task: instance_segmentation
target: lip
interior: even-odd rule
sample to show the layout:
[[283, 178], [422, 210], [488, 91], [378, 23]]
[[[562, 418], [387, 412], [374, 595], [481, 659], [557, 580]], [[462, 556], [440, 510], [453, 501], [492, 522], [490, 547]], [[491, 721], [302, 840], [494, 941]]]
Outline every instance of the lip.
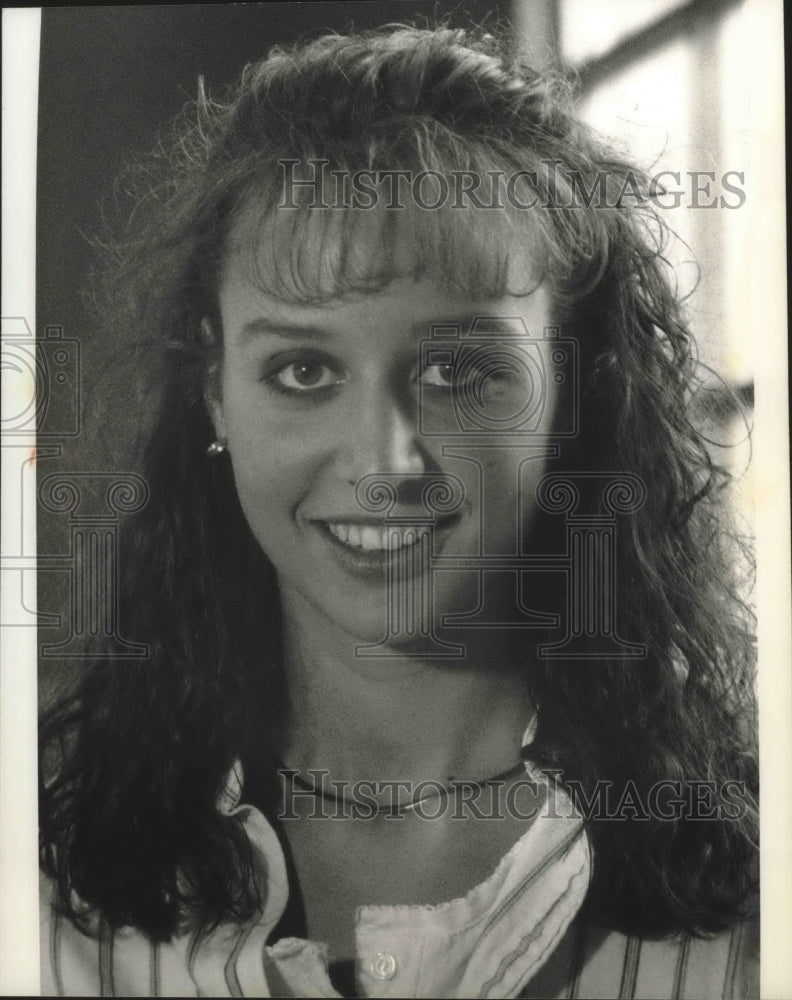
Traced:
[[[461, 521], [459, 513], [435, 520], [432, 524], [421, 523], [416, 517], [414, 525], [409, 525], [410, 515], [385, 519], [360, 516], [334, 516], [323, 519], [313, 519], [309, 522], [337, 562], [349, 573], [382, 583], [388, 580], [390, 567], [403, 579], [420, 575], [426, 571], [428, 559], [431, 554], [438, 554], [450, 533]], [[366, 549], [341, 541], [330, 529], [329, 524], [349, 526], [372, 527], [382, 530], [389, 526], [399, 526], [406, 536], [411, 531], [418, 539], [395, 549]]]

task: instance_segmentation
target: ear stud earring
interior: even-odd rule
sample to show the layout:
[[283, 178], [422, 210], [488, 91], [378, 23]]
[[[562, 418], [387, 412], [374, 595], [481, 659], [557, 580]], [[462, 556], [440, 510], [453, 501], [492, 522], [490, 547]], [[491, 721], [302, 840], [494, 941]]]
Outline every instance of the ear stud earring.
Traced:
[[227, 442], [223, 440], [216, 440], [209, 445], [206, 450], [207, 456], [214, 457], [226, 451], [227, 449]]

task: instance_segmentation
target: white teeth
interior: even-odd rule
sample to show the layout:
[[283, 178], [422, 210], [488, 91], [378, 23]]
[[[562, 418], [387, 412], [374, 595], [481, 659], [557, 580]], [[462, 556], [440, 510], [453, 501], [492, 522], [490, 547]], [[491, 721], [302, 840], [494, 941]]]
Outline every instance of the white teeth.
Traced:
[[379, 528], [369, 525], [363, 525], [337, 524], [326, 522], [331, 533], [343, 543], [367, 551], [377, 551], [396, 550], [406, 546], [416, 544], [422, 532], [415, 529], [392, 526]]
[[328, 526], [332, 533], [336, 535], [342, 542], [348, 543], [349, 539], [349, 529], [347, 525], [341, 524], [336, 525], [328, 524]]
[[360, 529], [360, 541], [361, 547], [365, 550], [374, 550], [383, 548], [382, 539], [383, 532], [376, 528], [367, 526]]

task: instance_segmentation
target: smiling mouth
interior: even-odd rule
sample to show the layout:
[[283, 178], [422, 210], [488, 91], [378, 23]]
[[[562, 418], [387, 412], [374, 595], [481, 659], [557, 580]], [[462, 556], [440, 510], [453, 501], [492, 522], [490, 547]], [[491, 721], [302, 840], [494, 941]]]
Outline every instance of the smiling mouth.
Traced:
[[423, 526], [410, 527], [402, 525], [373, 526], [364, 524], [337, 523], [325, 522], [325, 527], [338, 541], [352, 549], [368, 552], [381, 552], [394, 551], [410, 545], [416, 544], [421, 536], [428, 534], [430, 528]]
[[[382, 574], [393, 560], [407, 576], [423, 572], [425, 559], [434, 551], [436, 553], [443, 540], [460, 519], [456, 514], [439, 520], [433, 524], [377, 523], [377, 524], [347, 521], [313, 521], [317, 528], [347, 569], [357, 572]], [[423, 559], [411, 554], [424, 551]]]

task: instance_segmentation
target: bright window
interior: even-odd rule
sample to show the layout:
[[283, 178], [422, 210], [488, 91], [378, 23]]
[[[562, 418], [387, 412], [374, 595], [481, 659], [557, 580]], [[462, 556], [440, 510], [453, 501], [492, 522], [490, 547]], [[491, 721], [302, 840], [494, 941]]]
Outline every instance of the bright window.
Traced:
[[[716, 440], [729, 447], [714, 447], [715, 459], [731, 466], [736, 475], [744, 474], [750, 455], [744, 422], [752, 420], [753, 354], [762, 325], [748, 316], [750, 218], [762, 199], [761, 179], [768, 176], [761, 143], [751, 142], [751, 118], [763, 97], [762, 69], [745, 58], [745, 39], [754, 29], [751, 9], [731, 0], [689, 0], [685, 4], [668, 0], [610, 0], [600, 5], [581, 0], [559, 0], [556, 25], [560, 64], [579, 75], [581, 117], [651, 175], [670, 170], [661, 179], [669, 193], [662, 216], [677, 236], [668, 254], [676, 269], [681, 291], [691, 293], [686, 309], [702, 362], [714, 372], [702, 371], [712, 388], [704, 397], [704, 416]], [[749, 473], [736, 488], [737, 503], [748, 522], [752, 517], [752, 490]], [[732, 389], [743, 401], [744, 417], [730, 403]], [[783, 192], [783, 178], [778, 178], [779, 192]]]

